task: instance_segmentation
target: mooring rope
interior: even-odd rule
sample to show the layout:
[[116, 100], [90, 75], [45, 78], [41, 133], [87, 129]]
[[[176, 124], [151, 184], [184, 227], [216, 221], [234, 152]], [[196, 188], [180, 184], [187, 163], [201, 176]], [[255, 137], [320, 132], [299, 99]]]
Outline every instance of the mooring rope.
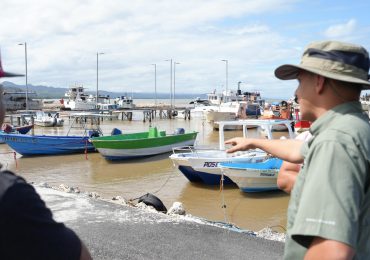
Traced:
[[224, 175], [222, 171], [221, 173], [220, 186], [220, 190], [221, 194], [222, 202], [221, 208], [223, 209], [224, 216], [224, 220], [226, 223], [230, 223], [229, 222], [227, 218], [227, 211], [226, 209], [227, 207], [225, 203], [224, 192]]
[[87, 148], [88, 144], [87, 146], [88, 140], [87, 138], [85, 141], [85, 149], [84, 153], [85, 155], [85, 159], [88, 160], [88, 154], [87, 156], [88, 152], [88, 146]]

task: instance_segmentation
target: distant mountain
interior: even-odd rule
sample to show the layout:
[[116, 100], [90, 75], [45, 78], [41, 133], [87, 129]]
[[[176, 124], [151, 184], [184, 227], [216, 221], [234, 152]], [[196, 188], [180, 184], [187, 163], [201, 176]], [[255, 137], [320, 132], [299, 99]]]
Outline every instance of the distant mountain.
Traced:
[[[40, 85], [36, 86], [29, 84], [28, 89], [29, 92], [36, 92], [38, 98], [47, 99], [55, 99], [64, 97], [65, 92], [70, 88], [60, 88], [44, 86]], [[2, 84], [5, 89], [11, 89], [23, 91], [27, 91], [25, 85], [18, 85], [8, 81], [4, 81]], [[206, 94], [176, 93], [176, 98], [183, 99], [192, 99], [198, 97], [202, 98], [206, 98]], [[105, 95], [109, 95], [112, 99], [120, 96], [131, 96], [131, 93], [125, 92], [112, 92], [100, 90], [98, 94]], [[152, 99], [156, 96], [154, 92], [149, 92], [147, 93], [133, 93], [133, 99]], [[157, 99], [169, 99], [170, 95], [169, 93], [157, 93]], [[97, 91], [86, 91], [86, 93], [95, 95]]]

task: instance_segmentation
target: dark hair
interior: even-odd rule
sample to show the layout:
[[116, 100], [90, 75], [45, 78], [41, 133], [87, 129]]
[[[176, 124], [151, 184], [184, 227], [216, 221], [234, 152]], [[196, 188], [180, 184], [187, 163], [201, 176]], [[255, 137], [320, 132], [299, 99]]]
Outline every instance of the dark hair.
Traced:
[[351, 89], [357, 93], [360, 94], [360, 93], [363, 89], [363, 88], [362, 84], [360, 84], [348, 82], [338, 80], [327, 78], [327, 80], [331, 81], [332, 84], [340, 88], [344, 88], [349, 89], [347, 88]]

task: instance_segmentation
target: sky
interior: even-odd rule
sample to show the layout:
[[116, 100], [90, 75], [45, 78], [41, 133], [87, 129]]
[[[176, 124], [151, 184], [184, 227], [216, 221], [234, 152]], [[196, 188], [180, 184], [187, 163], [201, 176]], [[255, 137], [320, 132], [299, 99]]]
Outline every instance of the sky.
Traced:
[[[339, 40], [359, 44], [370, 50], [370, 20], [368, 16], [370, 8], [370, 1], [318, 0], [179, 0], [57, 0], [1, 0], [0, 45], [4, 70], [16, 73], [25, 73], [25, 46], [18, 43], [27, 43], [27, 76], [29, 84], [66, 88], [76, 84], [82, 85], [93, 92], [97, 85], [97, 71], [99, 90], [134, 93], [155, 91], [155, 75], [157, 92], [170, 93], [171, 89], [176, 93], [209, 93], [215, 91], [220, 92], [225, 89], [236, 90], [240, 81], [241, 91], [260, 91], [263, 97], [278, 98], [288, 98], [292, 96], [297, 85], [296, 81], [281, 81], [274, 77], [274, 69], [280, 65], [288, 63], [298, 64], [303, 50], [308, 43], [318, 40]], [[17, 84], [25, 84], [25, 78], [12, 78], [7, 80]]]

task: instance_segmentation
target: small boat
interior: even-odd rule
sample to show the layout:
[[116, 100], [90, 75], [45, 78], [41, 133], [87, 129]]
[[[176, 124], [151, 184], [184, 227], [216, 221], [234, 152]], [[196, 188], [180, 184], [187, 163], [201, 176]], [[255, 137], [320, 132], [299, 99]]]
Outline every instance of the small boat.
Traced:
[[[248, 125], [256, 125], [261, 128], [263, 127], [266, 129], [267, 137], [272, 140], [272, 126], [279, 124], [284, 124], [288, 129], [290, 138], [295, 138], [291, 126], [291, 121], [287, 120], [270, 120], [246, 119], [248, 120], [230, 121], [224, 121], [216, 122], [220, 125], [219, 138], [219, 149], [201, 149], [190, 147], [188, 149], [180, 148], [175, 148], [170, 158], [182, 174], [191, 182], [200, 182], [209, 185], [219, 185], [222, 174], [219, 164], [224, 162], [251, 163], [259, 163], [264, 161], [269, 158], [269, 155], [260, 149], [245, 151], [240, 151], [230, 154], [226, 153], [225, 148], [225, 144], [224, 131], [227, 126], [241, 126], [243, 129], [243, 136], [248, 137]], [[224, 184], [235, 184], [232, 180], [225, 175]]]
[[56, 127], [63, 126], [65, 120], [59, 117], [59, 113], [53, 112], [51, 112], [37, 111], [34, 120], [34, 124], [39, 126], [48, 127]]
[[243, 192], [262, 192], [267, 191], [278, 190], [277, 183], [277, 179], [278, 173], [282, 163], [282, 160], [277, 158], [269, 158], [262, 162], [252, 163], [237, 163], [233, 162], [229, 163], [220, 163], [220, 167], [223, 174], [233, 181]]
[[[250, 162], [256, 163], [264, 160], [269, 156], [261, 150], [255, 150], [238, 152], [231, 154], [227, 154], [226, 151], [222, 151], [214, 149], [196, 149], [193, 147], [182, 147], [174, 149], [173, 154], [169, 157], [173, 162], [175, 167], [179, 169], [182, 174], [191, 182], [196, 182], [203, 183], [207, 185], [219, 185], [222, 173], [219, 164], [223, 162]], [[223, 183], [225, 185], [230, 185], [235, 183], [225, 175]]]
[[194, 145], [197, 134], [196, 132], [185, 133], [184, 129], [180, 128], [173, 134], [167, 135], [165, 131], [160, 131], [155, 127], [150, 127], [148, 132], [143, 132], [127, 134], [121, 134], [110, 136], [90, 138], [90, 141], [103, 157], [109, 160], [119, 160], [126, 159], [149, 156], [165, 153], [172, 151], [173, 147]]
[[[95, 151], [95, 149], [88, 139], [93, 136], [101, 136], [102, 132], [98, 124], [98, 115], [88, 114], [76, 114], [71, 116], [73, 120], [67, 134], [62, 136], [44, 135], [27, 135], [8, 133], [2, 134], [2, 138], [6, 144], [18, 153], [25, 156], [46, 155], [54, 155], [89, 152]], [[83, 131], [83, 135], [72, 135], [75, 131], [77, 128], [79, 132]]]
[[9, 124], [5, 123], [4, 123], [0, 131], [0, 143], [5, 143], [2, 136], [4, 135], [2, 134], [7, 134], [11, 133], [16, 134], [21, 134], [23, 135], [28, 133], [34, 126], [33, 124], [22, 126], [15, 127]]
[[135, 108], [135, 103], [134, 105], [132, 97], [123, 96], [119, 96], [121, 97], [116, 98], [114, 102], [116, 103], [118, 107], [116, 108], [121, 109], [131, 109]]

